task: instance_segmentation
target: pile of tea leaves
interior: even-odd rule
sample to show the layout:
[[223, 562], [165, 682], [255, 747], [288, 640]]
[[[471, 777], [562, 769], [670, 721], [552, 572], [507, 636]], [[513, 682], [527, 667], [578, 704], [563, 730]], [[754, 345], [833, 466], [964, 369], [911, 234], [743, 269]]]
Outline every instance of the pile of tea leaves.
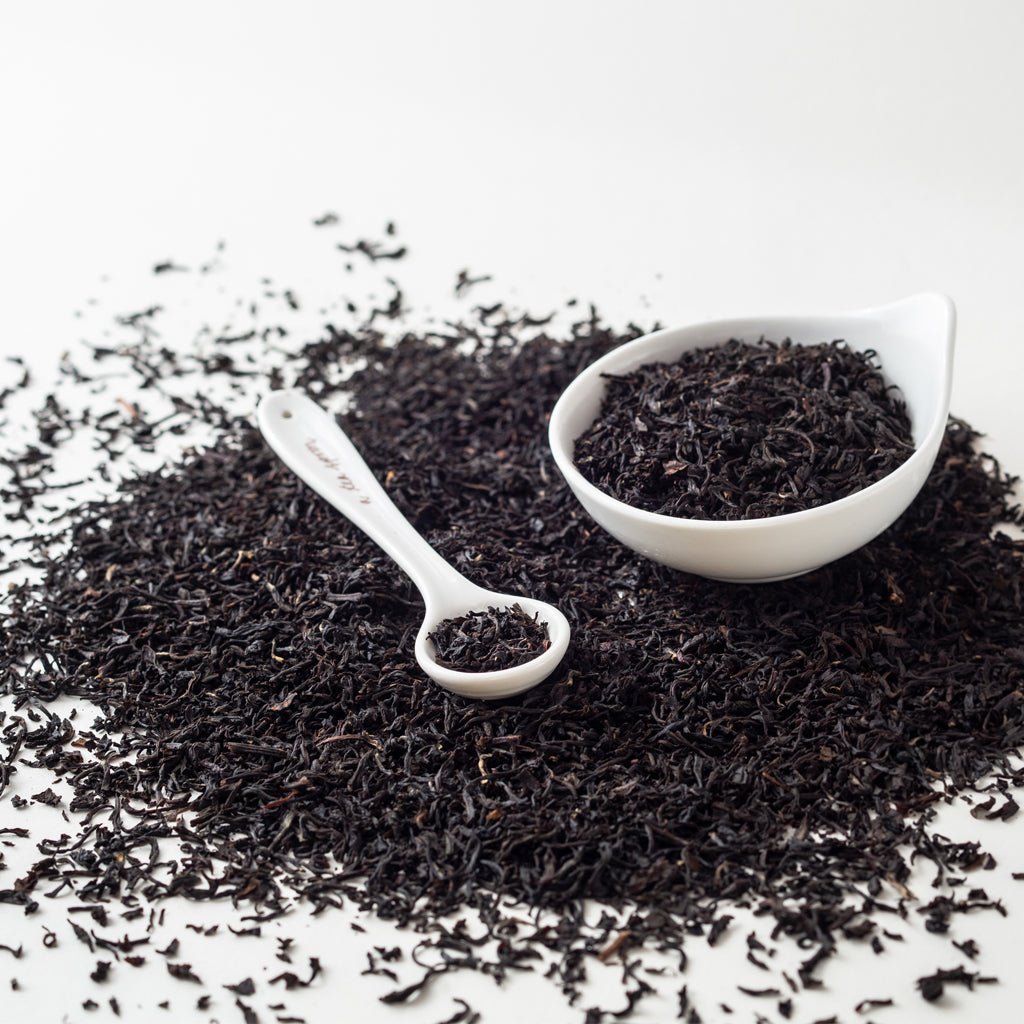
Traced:
[[479, 672], [503, 670], [531, 661], [551, 646], [546, 627], [537, 614], [531, 618], [518, 603], [506, 608], [489, 608], [442, 620], [432, 630], [429, 637], [434, 646], [438, 664], [460, 671]]
[[[796, 580], [759, 586], [728, 585], [674, 572], [637, 556], [597, 529], [559, 477], [544, 441], [548, 412], [579, 370], [639, 332], [611, 330], [593, 316], [555, 336], [491, 306], [457, 328], [405, 335], [370, 324], [329, 327], [317, 341], [280, 352], [281, 374], [333, 410], [399, 507], [443, 556], [481, 586], [552, 601], [570, 618], [574, 643], [550, 681], [511, 701], [480, 703], [447, 693], [423, 677], [412, 652], [423, 609], [417, 593], [385, 555], [294, 477], [266, 447], [250, 418], [206, 400], [176, 401], [180, 415], [212, 425], [213, 443], [157, 470], [126, 476], [111, 496], [75, 507], [59, 538], [41, 537], [31, 557], [39, 576], [15, 586], [3, 604], [2, 685], [38, 717], [5, 724], [2, 787], [27, 753], [74, 788], [73, 810], [94, 824], [47, 845], [44, 858], [0, 898], [31, 910], [42, 894], [72, 883], [79, 900], [99, 904], [132, 894], [248, 902], [271, 912], [296, 891], [317, 911], [348, 900], [437, 936], [447, 960], [423, 978], [460, 966], [502, 973], [530, 966], [538, 948], [565, 952], [558, 978], [572, 999], [583, 977], [582, 900], [631, 910], [629, 929], [613, 939], [616, 956], [652, 943], [682, 952], [687, 935], [718, 941], [734, 904], [748, 906], [810, 952], [773, 1006], [788, 1019], [795, 990], [820, 984], [817, 974], [841, 940], [880, 943], [914, 859], [927, 858], [950, 884], [925, 908], [940, 933], [957, 911], [997, 908], [973, 882], [968, 901], [954, 887], [990, 860], [978, 842], [952, 842], [929, 827], [933, 804], [985, 780], [987, 818], [1012, 818], [1013, 755], [1024, 739], [1024, 545], [995, 528], [1022, 519], [1007, 476], [976, 448], [976, 434], [954, 419], [923, 494], [887, 533], [847, 558]], [[445, 931], [443, 916], [474, 907], [500, 954], [486, 963], [464, 932]], [[562, 915], [559, 929], [516, 930], [501, 906], [506, 899]], [[100, 713], [92, 728], [46, 712], [46, 703], [65, 694], [88, 700]], [[162, 342], [134, 353], [155, 390], [175, 371]], [[626, 1016], [652, 986], [629, 968]], [[181, 840], [169, 874], [154, 852], [165, 838]], [[235, 377], [253, 404], [268, 382]], [[682, 989], [680, 1017], [702, 1019]]]
[[777, 344], [764, 339], [751, 343], [733, 339], [722, 345], [688, 350], [674, 363], [651, 363], [623, 375], [610, 375], [597, 420], [575, 442], [574, 460], [582, 473], [597, 486], [630, 505], [660, 514], [695, 519], [737, 520], [761, 518], [806, 510], [848, 496], [889, 474], [912, 454], [914, 447], [909, 417], [899, 391], [885, 383], [874, 352], [855, 350], [840, 342], [796, 346], [787, 340]]

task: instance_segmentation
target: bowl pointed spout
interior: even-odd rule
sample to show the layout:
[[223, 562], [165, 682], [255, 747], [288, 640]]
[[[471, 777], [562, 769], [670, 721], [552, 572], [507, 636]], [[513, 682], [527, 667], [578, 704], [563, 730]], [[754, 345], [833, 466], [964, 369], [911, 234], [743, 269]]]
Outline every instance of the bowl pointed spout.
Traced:
[[860, 345], [873, 348], [877, 352], [887, 379], [899, 385], [907, 404], [911, 418], [915, 442], [919, 448], [945, 429], [951, 390], [956, 314], [952, 300], [940, 292], [919, 293], [901, 300], [851, 314], [851, 320], [860, 321], [854, 332]]

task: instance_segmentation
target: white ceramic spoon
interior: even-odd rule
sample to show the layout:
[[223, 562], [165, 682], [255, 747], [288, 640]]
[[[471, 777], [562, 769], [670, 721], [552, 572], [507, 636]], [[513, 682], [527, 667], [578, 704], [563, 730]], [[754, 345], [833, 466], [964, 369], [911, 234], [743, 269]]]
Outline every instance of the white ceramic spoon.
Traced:
[[[464, 696], [485, 699], [496, 699], [515, 695], [540, 683], [557, 667], [568, 647], [570, 627], [562, 612], [546, 602], [486, 590], [466, 579], [434, 550], [393, 504], [352, 443], [331, 415], [298, 390], [275, 391], [262, 400], [257, 411], [258, 426], [269, 445], [292, 471], [372, 539], [411, 577], [425, 601], [425, 616], [415, 641], [415, 655], [423, 671], [442, 687]], [[491, 608], [507, 608], [518, 604], [529, 617], [537, 617], [546, 625], [550, 646], [531, 661], [507, 669], [483, 672], [458, 671], [439, 665], [429, 635], [441, 620]]]

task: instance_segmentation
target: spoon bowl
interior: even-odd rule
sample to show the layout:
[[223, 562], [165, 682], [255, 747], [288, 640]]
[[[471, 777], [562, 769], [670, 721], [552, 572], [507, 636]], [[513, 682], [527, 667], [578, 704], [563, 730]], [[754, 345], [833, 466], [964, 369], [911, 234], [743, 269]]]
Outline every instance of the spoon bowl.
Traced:
[[[615, 538], [648, 558], [681, 570], [724, 581], [743, 583], [768, 582], [801, 575], [852, 552], [882, 532], [902, 514], [922, 487], [936, 458], [945, 431], [950, 396], [955, 322], [954, 304], [944, 294], [924, 293], [893, 303], [856, 312], [821, 316], [779, 316], [715, 321], [659, 331], [622, 345], [586, 368], [570, 383], [554, 407], [549, 423], [549, 441], [555, 462], [579, 501], [595, 520]], [[815, 508], [767, 518], [727, 521], [684, 519], [632, 507], [598, 488], [580, 473], [574, 462], [574, 441], [596, 420], [606, 388], [605, 374], [621, 375], [653, 362], [672, 362], [691, 349], [723, 344], [732, 337], [752, 341], [762, 337], [809, 345], [840, 338], [857, 351], [874, 350], [879, 356], [883, 377], [900, 388], [910, 415], [915, 451], [902, 465], [880, 480], [848, 496]]]
[[[466, 581], [469, 588], [451, 595], [443, 609], [429, 605], [415, 641], [415, 655], [420, 666], [427, 675], [444, 688], [464, 696], [494, 699], [513, 696], [530, 688], [550, 676], [566, 653], [570, 636], [570, 627], [563, 614], [547, 602], [484, 590]], [[547, 626], [549, 647], [531, 660], [506, 669], [470, 673], [438, 664], [435, 647], [428, 636], [440, 621], [467, 613], [492, 608], [502, 610], [518, 605], [530, 618], [536, 617]]]
[[[263, 399], [257, 411], [257, 423], [268, 444], [293, 472], [378, 544], [411, 578], [425, 600], [425, 616], [415, 641], [415, 656], [422, 670], [439, 685], [462, 696], [490, 700], [516, 695], [540, 683], [553, 672], [569, 648], [570, 628], [565, 616], [554, 606], [542, 601], [485, 590], [465, 578], [436, 552], [399, 511], [333, 417], [299, 390], [274, 391]], [[482, 672], [459, 671], [439, 664], [429, 635], [441, 620], [491, 608], [507, 608], [516, 604], [547, 626], [549, 647], [532, 660], [506, 669]]]

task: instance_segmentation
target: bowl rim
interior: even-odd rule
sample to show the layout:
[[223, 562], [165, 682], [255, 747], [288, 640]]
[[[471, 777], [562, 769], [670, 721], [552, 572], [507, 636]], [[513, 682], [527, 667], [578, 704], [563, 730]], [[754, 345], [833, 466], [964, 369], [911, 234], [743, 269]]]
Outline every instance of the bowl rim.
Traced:
[[[777, 524], [795, 525], [850, 510], [898, 486], [903, 478], [915, 472], [922, 462], [934, 459], [948, 420], [952, 380], [952, 363], [955, 334], [955, 307], [950, 297], [938, 292], [922, 292], [892, 303], [849, 312], [787, 315], [771, 314], [699, 321], [651, 332], [617, 346], [579, 372], [558, 397], [549, 417], [548, 444], [556, 465], [573, 491], [613, 513], [631, 516], [642, 524], [663, 528], [742, 533]], [[941, 302], [947, 317], [942, 348], [940, 352], [942, 397], [935, 416], [907, 459], [884, 477], [844, 497], [807, 509], [758, 518], [734, 520], [685, 518], [647, 510], [630, 504], [604, 491], [585, 477], [575, 464], [565, 422], [574, 399], [585, 389], [594, 388], [605, 373], [607, 365], [619, 362], [626, 352], [636, 353], [643, 348], [654, 347], [666, 337], [700, 329], [720, 327], [732, 331], [769, 322], [808, 323], [831, 320], [870, 319], [907, 305], [924, 300]]]

